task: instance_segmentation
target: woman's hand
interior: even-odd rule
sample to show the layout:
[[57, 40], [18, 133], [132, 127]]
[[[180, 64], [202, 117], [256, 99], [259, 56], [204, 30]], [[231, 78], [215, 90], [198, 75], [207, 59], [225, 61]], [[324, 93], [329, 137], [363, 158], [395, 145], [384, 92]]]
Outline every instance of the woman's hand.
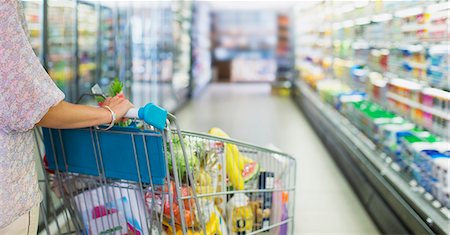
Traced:
[[127, 99], [123, 97], [125, 96], [118, 94], [120, 95], [118, 95], [114, 97], [109, 97], [103, 102], [102, 106], [108, 106], [115, 112], [116, 116], [116, 122], [118, 122], [122, 120], [124, 116], [128, 111], [130, 109], [134, 107], [134, 105]]

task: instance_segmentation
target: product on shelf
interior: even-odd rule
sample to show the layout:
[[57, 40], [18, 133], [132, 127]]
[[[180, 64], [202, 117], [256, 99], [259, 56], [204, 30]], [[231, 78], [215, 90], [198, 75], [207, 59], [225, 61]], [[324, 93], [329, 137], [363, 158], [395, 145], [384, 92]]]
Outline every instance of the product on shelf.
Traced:
[[100, 38], [100, 45], [101, 51], [99, 55], [100, 57], [100, 71], [98, 80], [101, 86], [108, 84], [112, 80], [116, 77], [116, 60], [115, 52], [116, 48], [115, 41], [115, 32], [114, 28], [115, 24], [114, 18], [113, 9], [105, 6], [100, 6], [100, 30], [99, 34]]
[[89, 89], [96, 83], [99, 78], [97, 78], [97, 60], [97, 56], [98, 19], [97, 14], [100, 14], [96, 9], [95, 5], [86, 3], [80, 3], [77, 8], [78, 20], [78, 54], [79, 66], [78, 70], [80, 94], [89, 93]]
[[41, 2], [37, 1], [23, 1], [23, 10], [25, 18], [27, 23], [27, 27], [29, 35], [29, 40], [34, 52], [37, 56], [41, 56], [42, 33], [41, 32], [42, 24], [41, 9], [43, 6]]
[[275, 59], [253, 59], [237, 58], [232, 60], [231, 69], [231, 81], [236, 82], [248, 82], [255, 81], [259, 82], [268, 81], [274, 81], [276, 76], [277, 65]]
[[427, 76], [427, 81], [434, 87], [442, 89], [450, 90], [449, 74], [450, 66], [449, 68], [450, 58], [450, 50], [448, 44], [439, 44], [431, 46], [428, 50], [427, 57], [427, 63], [426, 61], [427, 66], [426, 70]]
[[211, 12], [210, 8], [207, 3], [201, 2], [195, 2], [194, 5], [193, 16], [192, 31], [191, 35], [193, 35], [192, 42], [192, 56], [193, 61], [192, 70], [193, 82], [191, 85], [194, 93], [206, 86], [206, 84], [210, 82], [212, 78], [212, 74], [211, 65], [212, 61], [211, 54], [211, 40], [210, 36], [211, 20], [210, 14]]
[[300, 65], [299, 71], [300, 69], [300, 75], [305, 82], [309, 84], [311, 87], [315, 88], [318, 82], [324, 79], [325, 79], [325, 75], [323, 69], [313, 65], [304, 63], [306, 64], [304, 64]]
[[347, 85], [339, 80], [323, 80], [318, 82], [317, 83], [316, 87], [320, 96], [324, 101], [334, 105], [335, 103], [335, 99], [339, 94], [344, 93], [351, 91], [351, 90], [348, 85]]
[[48, 44], [48, 51], [47, 58], [48, 72], [50, 76], [55, 82], [58, 87], [65, 93], [67, 99], [71, 101], [78, 99], [77, 94], [74, 94], [75, 86], [74, 82], [75, 80], [75, 59], [73, 53], [73, 49], [75, 45], [75, 19], [74, 15], [76, 10], [71, 1], [63, 0], [48, 0], [48, 39], [47, 37]]
[[388, 81], [381, 74], [377, 72], [370, 72], [368, 76], [369, 78], [366, 89], [368, 94], [373, 101], [380, 103], [387, 103], [386, 92], [387, 94], [387, 85]]

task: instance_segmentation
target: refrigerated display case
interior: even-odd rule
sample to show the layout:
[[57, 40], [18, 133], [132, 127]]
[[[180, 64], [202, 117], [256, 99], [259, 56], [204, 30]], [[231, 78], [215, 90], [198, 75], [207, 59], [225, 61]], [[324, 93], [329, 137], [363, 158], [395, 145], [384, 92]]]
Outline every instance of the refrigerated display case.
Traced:
[[188, 88], [190, 80], [191, 58], [191, 38], [190, 34], [192, 29], [192, 9], [193, 1], [177, 1], [173, 3], [173, 43], [174, 47], [173, 54], [173, 72], [172, 85], [178, 99], [184, 100], [188, 93], [187, 87]]
[[116, 74], [120, 81], [124, 81], [124, 92], [126, 96], [133, 100], [133, 95], [131, 90], [132, 84], [133, 75], [132, 70], [133, 66], [132, 61], [132, 39], [131, 34], [132, 30], [131, 17], [132, 7], [131, 9], [131, 4], [124, 6], [120, 7], [116, 7], [116, 13], [114, 17], [116, 23], [115, 24], [115, 57], [116, 59], [115, 64], [117, 73]]
[[448, 189], [450, 156], [449, 129], [449, 112], [450, 94], [446, 84], [442, 80], [448, 70], [446, 63], [450, 57], [448, 31], [430, 19], [442, 22], [448, 19], [449, 1], [323, 1], [309, 8], [297, 10], [297, 25], [309, 25], [312, 21], [311, 28], [297, 27], [297, 64], [301, 76], [294, 80], [294, 97], [329, 150], [366, 208], [383, 233], [408, 234], [448, 234], [450, 219], [450, 197]]
[[211, 65], [212, 61], [211, 56], [211, 12], [210, 7], [207, 3], [203, 2], [195, 2], [193, 7], [192, 28], [191, 36], [192, 40], [192, 71], [190, 89], [190, 96], [197, 94], [211, 81], [212, 77]]
[[42, 31], [43, 27], [42, 20], [43, 18], [42, 13], [43, 13], [42, 9], [43, 5], [41, 1], [22, 1], [23, 9], [25, 18], [27, 23], [27, 27], [29, 35], [29, 40], [34, 52], [37, 56], [41, 58], [42, 54]]
[[66, 100], [75, 101], [77, 94], [75, 80], [75, 56], [74, 58], [76, 42], [75, 34], [76, 2], [71, 0], [47, 0], [47, 24], [46, 29], [49, 35], [45, 39], [48, 46], [48, 52], [44, 55], [46, 63], [44, 64], [47, 68], [50, 76], [55, 82], [60, 89], [66, 94]]
[[150, 101], [163, 107], [171, 111], [175, 109], [178, 104], [172, 82], [173, 60], [173, 38], [172, 33], [173, 15], [171, 6], [174, 2], [150, 2], [133, 4], [133, 17], [131, 18], [132, 30], [132, 65], [133, 81], [132, 86], [133, 102], [138, 103], [144, 103]]
[[117, 76], [116, 63], [116, 54], [115, 52], [116, 48], [115, 41], [115, 34], [116, 36], [114, 25], [115, 25], [114, 16], [114, 12], [112, 8], [106, 6], [100, 5], [100, 21], [99, 42], [100, 46], [99, 63], [100, 68], [97, 70], [99, 74], [98, 75], [99, 85], [102, 87], [106, 87]]
[[78, 84], [79, 94], [88, 93], [90, 92], [90, 88], [98, 81], [97, 74], [97, 67], [98, 59], [97, 61], [98, 51], [98, 31], [99, 27], [97, 6], [94, 3], [79, 1], [77, 5], [77, 11], [78, 49], [77, 53], [78, 67], [78, 75], [77, 80]]

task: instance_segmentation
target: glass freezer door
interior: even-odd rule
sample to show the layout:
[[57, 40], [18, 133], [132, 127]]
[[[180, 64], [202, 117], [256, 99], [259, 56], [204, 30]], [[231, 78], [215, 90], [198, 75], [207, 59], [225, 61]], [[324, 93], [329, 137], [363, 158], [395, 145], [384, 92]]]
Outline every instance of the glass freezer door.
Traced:
[[38, 57], [42, 57], [42, 1], [22, 1], [23, 8], [24, 14], [27, 24], [29, 35], [29, 40], [32, 47], [35, 53]]
[[101, 87], [105, 87], [109, 85], [112, 80], [116, 77], [115, 52], [115, 41], [114, 22], [113, 11], [110, 7], [100, 6], [100, 49], [101, 47], [100, 60], [99, 79], [100, 79], [99, 83]]
[[98, 24], [98, 20], [96, 6], [93, 4], [85, 2], [79, 2], [77, 7], [78, 31], [78, 75], [78, 83], [79, 95], [86, 93], [90, 93], [90, 89], [97, 81], [96, 73], [97, 65], [97, 56]]
[[46, 39], [48, 46], [48, 52], [45, 56], [48, 64], [48, 72], [57, 85], [66, 95], [66, 100], [73, 101], [76, 99], [75, 84], [74, 82], [75, 66], [74, 50], [75, 46], [75, 16], [76, 12], [75, 5], [75, 1], [67, 0], [47, 0], [48, 23], [47, 27], [48, 35]]

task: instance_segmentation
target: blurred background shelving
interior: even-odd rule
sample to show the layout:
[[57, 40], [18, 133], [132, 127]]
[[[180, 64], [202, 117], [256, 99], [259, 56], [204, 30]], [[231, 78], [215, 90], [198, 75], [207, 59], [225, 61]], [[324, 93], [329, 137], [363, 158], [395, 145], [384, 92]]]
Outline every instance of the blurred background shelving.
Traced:
[[[366, 206], [383, 231], [389, 233], [448, 233], [449, 214], [449, 192], [446, 180], [440, 176], [440, 160], [434, 160], [446, 155], [450, 149], [449, 138], [450, 102], [448, 64], [449, 58], [449, 1], [322, 1], [299, 7], [296, 11], [296, 66], [300, 73], [299, 79], [294, 79], [295, 86], [294, 90], [295, 98], [314, 125], [331, 125], [325, 130], [317, 129], [319, 133], [334, 133], [352, 139], [351, 135], [364, 136], [364, 141], [353, 140], [349, 143], [340, 143], [348, 149], [356, 145], [363, 153], [347, 152], [336, 155], [337, 162], [349, 161], [353, 164], [340, 164], [344, 172], [348, 172], [349, 181], [358, 174], [368, 177], [362, 182], [353, 183], [362, 200], [369, 194], [386, 202], [381, 204], [375, 200], [365, 200]], [[392, 200], [392, 194], [387, 195], [382, 191], [393, 187], [398, 200]], [[333, 112], [338, 112], [344, 120], [340, 123], [334, 123]], [[380, 165], [364, 166], [366, 160], [384, 162]], [[332, 112], [323, 121], [317, 115], [318, 110], [323, 113]], [[403, 222], [403, 226], [390, 226], [386, 220]], [[327, 143], [334, 152], [340, 146], [335, 143]], [[349, 126], [353, 133], [346, 134], [345, 126]], [[372, 185], [363, 189], [363, 184]]]

